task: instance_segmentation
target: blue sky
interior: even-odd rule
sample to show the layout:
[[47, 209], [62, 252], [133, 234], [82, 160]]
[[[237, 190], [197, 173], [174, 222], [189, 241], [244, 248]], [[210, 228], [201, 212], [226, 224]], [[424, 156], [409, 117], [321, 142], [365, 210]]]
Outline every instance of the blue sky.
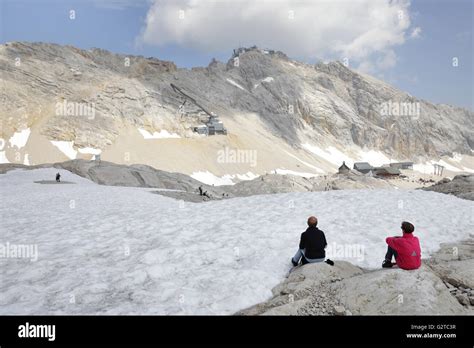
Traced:
[[[255, 30], [248, 33], [238, 30], [227, 36], [220, 37], [224, 41], [231, 41], [228, 45], [219, 44], [219, 37], [205, 38], [208, 32], [200, 32], [200, 28], [213, 21], [202, 21], [183, 33], [192, 39], [170, 35], [169, 41], [153, 38], [173, 32], [172, 28], [147, 21], [147, 14], [151, 12], [152, 1], [144, 0], [0, 0], [0, 39], [2, 43], [10, 41], [37, 41], [71, 45], [85, 49], [97, 47], [120, 53], [150, 56], [173, 61], [180, 67], [206, 66], [213, 57], [225, 62], [231, 56], [231, 47], [241, 44], [253, 44], [253, 37], [258, 45], [285, 51], [292, 58], [314, 63], [316, 58], [302, 49], [303, 44], [295, 46], [282, 41], [282, 47], [274, 47], [279, 42]], [[365, 57], [359, 57], [358, 65], [364, 60], [373, 68], [372, 74], [415, 96], [432, 102], [458, 105], [474, 110], [473, 93], [474, 72], [473, 65], [473, 0], [412, 0], [409, 5], [410, 26], [404, 29], [406, 39], [401, 43], [390, 45], [374, 42], [374, 46], [381, 45], [380, 49], [369, 47], [370, 53]], [[326, 59], [339, 59], [342, 55], [319, 43], [317, 56]], [[391, 61], [376, 68], [375, 62], [384, 57]], [[209, 17], [214, 10], [221, 16], [225, 16], [221, 10], [209, 7]], [[342, 51], [358, 54], [366, 49], [347, 51], [348, 43]], [[419, 35], [409, 38], [415, 28], [420, 28]], [[75, 11], [76, 17], [73, 21], [68, 15], [71, 9]], [[453, 68], [453, 57], [458, 57], [459, 65]], [[349, 34], [341, 28], [341, 41]], [[204, 11], [211, 0], [202, 0]], [[334, 18], [335, 23], [341, 19], [343, 24], [348, 19]], [[157, 13], [167, 8], [162, 6], [156, 9]], [[266, 27], [272, 27], [272, 21], [265, 23]], [[339, 42], [339, 37], [332, 37], [333, 42]], [[187, 0], [181, 0], [177, 3], [185, 4]], [[149, 37], [143, 41], [139, 37]], [[267, 8], [273, 5], [266, 3]], [[148, 36], [142, 34], [148, 31]], [[339, 30], [329, 29], [334, 32]]]

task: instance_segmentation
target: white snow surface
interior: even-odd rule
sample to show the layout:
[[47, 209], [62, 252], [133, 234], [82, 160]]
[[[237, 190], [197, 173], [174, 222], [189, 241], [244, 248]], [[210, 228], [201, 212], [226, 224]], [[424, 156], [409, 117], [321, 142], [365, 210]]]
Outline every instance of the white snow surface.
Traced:
[[339, 150], [334, 147], [330, 146], [325, 149], [323, 149], [315, 145], [310, 144], [306, 143], [302, 144], [303, 148], [333, 164], [340, 167], [344, 160], [348, 166], [352, 167], [354, 160], [349, 156], [343, 153]]
[[244, 174], [235, 174], [235, 177], [240, 180], [243, 181], [247, 181], [252, 180], [259, 177], [260, 175], [254, 173], [249, 171], [250, 172], [248, 172]]
[[[318, 157], [322, 158], [336, 166], [340, 166], [343, 161], [352, 169], [354, 162], [367, 162], [374, 166], [378, 166], [387, 165], [393, 162], [401, 162], [398, 159], [389, 157], [383, 153], [379, 151], [363, 149], [356, 147], [352, 148], [350, 152], [354, 153], [354, 155], [349, 155], [348, 153], [344, 153], [333, 146], [329, 146], [325, 149], [313, 144], [303, 143], [302, 147]], [[463, 156], [454, 152], [453, 157], [447, 159], [455, 163], [454, 165], [449, 163], [443, 159], [425, 161], [425, 163], [415, 163], [412, 170], [426, 174], [434, 174], [434, 164], [442, 165], [448, 170], [454, 172], [461, 172], [474, 173], [474, 168], [468, 168], [456, 162], [460, 162]]]
[[[386, 251], [385, 236], [398, 234], [401, 220], [411, 221], [416, 227], [415, 235], [420, 238], [424, 257], [437, 250], [441, 242], [452, 242], [466, 238], [474, 231], [474, 202], [434, 192], [395, 190], [349, 190], [265, 195], [199, 203], [189, 203], [150, 193], [153, 189], [104, 186], [96, 184], [65, 171], [61, 171], [62, 179], [76, 184], [39, 185], [32, 181], [53, 179], [58, 169], [14, 170], [0, 176], [1, 244], [35, 244], [38, 248], [38, 260], [0, 258], [0, 314], [229, 314], [270, 298], [272, 288], [284, 279], [309, 215], [316, 215], [330, 245], [357, 245], [364, 251], [361, 258], [343, 258], [361, 266], [378, 269]], [[336, 261], [344, 257], [333, 257]]]
[[139, 131], [145, 140], [146, 139], [157, 139], [176, 138], [181, 138], [178, 134], [174, 133], [171, 133], [166, 130], [163, 129], [158, 132], [154, 131], [156, 132], [151, 133], [144, 129], [139, 128]]
[[386, 155], [379, 151], [362, 149], [357, 147], [353, 147], [353, 152], [357, 154], [352, 156], [344, 153], [333, 146], [328, 146], [325, 150], [313, 144], [306, 143], [301, 145], [303, 148], [320, 157], [337, 166], [339, 166], [344, 162], [352, 169], [354, 162], [368, 162], [374, 166], [381, 166], [393, 162], [397, 162], [397, 159], [392, 159], [386, 156]]
[[[424, 163], [418, 163], [413, 166], [414, 170], [426, 174], [434, 174], [434, 166], [435, 164], [443, 166], [447, 170], [454, 172], [461, 172], [474, 173], [474, 169], [465, 167], [459, 163], [455, 165], [457, 165], [457, 167], [447, 162], [443, 159], [438, 160], [431, 160]], [[460, 162], [459, 155], [455, 155], [454, 157], [448, 159], [453, 162]]]
[[320, 176], [318, 174], [301, 172], [290, 170], [289, 170], [282, 168], [278, 168], [273, 171], [277, 174], [282, 175], [291, 175], [304, 177], [308, 178]]
[[246, 91], [246, 89], [244, 88], [239, 84], [231, 79], [227, 78], [226, 77], [227, 82], [228, 82], [234, 86], [242, 90]]
[[383, 153], [379, 151], [371, 150], [359, 150], [358, 153], [358, 162], [367, 162], [374, 166], [381, 166], [385, 164], [386, 165], [392, 162], [398, 162], [398, 160], [389, 158]]
[[84, 147], [86, 148], [78, 148], [78, 151], [83, 154], [89, 154], [96, 155], [100, 155], [102, 151], [103, 150], [89, 147]]
[[64, 154], [70, 159], [75, 159], [77, 155], [77, 151], [74, 148], [74, 141], [51, 141], [51, 143], [55, 146]]
[[274, 78], [272, 77], [267, 77], [263, 79], [259, 82], [260, 83], [254, 84], [254, 88], [256, 88], [263, 82], [269, 83], [274, 81]]
[[208, 185], [222, 186], [223, 185], [234, 185], [234, 183], [230, 175], [225, 175], [221, 177], [219, 177], [208, 171], [200, 171], [196, 172], [193, 172], [190, 176], [196, 180]]
[[6, 163], [10, 163], [10, 162], [6, 156], [6, 152], [4, 151], [0, 151], [0, 164]]
[[220, 186], [225, 185], [234, 185], [236, 182], [233, 180], [241, 181], [252, 180], [260, 176], [251, 172], [248, 172], [244, 174], [227, 174], [220, 177], [208, 171], [199, 171], [197, 172], [193, 172], [190, 176], [196, 180], [197, 180], [208, 185]]
[[28, 140], [31, 133], [31, 131], [29, 127], [18, 132], [15, 132], [11, 138], [9, 140], [11, 146], [15, 146], [19, 149], [23, 148], [26, 144]]

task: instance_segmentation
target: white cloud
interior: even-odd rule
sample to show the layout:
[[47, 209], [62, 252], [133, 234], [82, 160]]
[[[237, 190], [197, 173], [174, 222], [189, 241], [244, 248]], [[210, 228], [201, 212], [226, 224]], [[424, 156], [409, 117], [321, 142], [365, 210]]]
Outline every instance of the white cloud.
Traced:
[[422, 30], [421, 29], [420, 27], [417, 27], [413, 29], [410, 35], [410, 38], [419, 38]]
[[404, 43], [410, 24], [410, 0], [358, 0], [306, 1], [296, 2], [289, 0], [242, 0], [236, 1], [212, 0], [155, 0], [148, 12], [144, 27], [139, 38], [140, 43], [155, 45], [175, 44], [208, 52], [230, 51], [240, 45], [245, 46], [256, 45], [260, 47], [282, 50], [292, 57], [341, 59], [347, 57], [351, 63], [368, 64], [374, 60], [374, 53], [386, 57], [374, 65], [380, 68], [393, 66], [396, 59], [393, 48]]
[[396, 65], [397, 59], [395, 52], [392, 50], [386, 50], [388, 51], [384, 52], [383, 56], [378, 59], [377, 60], [377, 67], [381, 70], [385, 70], [390, 68]]
[[395, 53], [392, 49], [388, 49], [380, 52], [375, 55], [372, 60], [364, 60], [357, 66], [356, 70], [361, 72], [370, 74], [375, 75], [382, 79], [383, 74], [380, 74], [380, 72], [391, 68], [395, 66], [397, 62], [397, 57]]

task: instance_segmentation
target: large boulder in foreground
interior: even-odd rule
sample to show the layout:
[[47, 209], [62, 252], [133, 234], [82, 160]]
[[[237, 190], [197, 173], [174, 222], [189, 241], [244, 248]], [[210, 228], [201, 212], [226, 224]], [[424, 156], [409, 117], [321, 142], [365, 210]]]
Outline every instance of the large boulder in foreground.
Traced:
[[371, 272], [344, 280], [333, 286], [339, 300], [352, 314], [375, 315], [427, 315], [440, 314], [445, 315], [466, 314], [465, 309], [450, 293], [443, 281], [426, 265], [422, 265], [420, 269], [408, 271], [395, 268]]
[[362, 269], [346, 261], [339, 261], [333, 266], [323, 263], [308, 264], [304, 266], [297, 267], [291, 272], [286, 280], [272, 289], [272, 293], [275, 295], [298, 294], [304, 292], [313, 287], [318, 286], [324, 283], [338, 281], [364, 273]]
[[333, 307], [338, 304], [331, 293], [327, 285], [347, 278], [362, 274], [362, 269], [348, 262], [340, 261], [333, 266], [323, 263], [309, 264], [295, 268], [284, 281], [272, 289], [273, 297], [266, 302], [259, 304], [238, 312], [237, 315], [296, 315], [305, 314], [306, 309], [314, 306], [319, 311], [318, 314], [330, 314]]
[[423, 261], [422, 266], [416, 270], [407, 271], [395, 267], [391, 269], [364, 270], [348, 262], [336, 260], [333, 267], [325, 263], [309, 264], [296, 268], [287, 278], [273, 289], [273, 297], [267, 301], [238, 312], [237, 315], [467, 315], [474, 315], [474, 242], [472, 239], [465, 242], [442, 244], [439, 251]]

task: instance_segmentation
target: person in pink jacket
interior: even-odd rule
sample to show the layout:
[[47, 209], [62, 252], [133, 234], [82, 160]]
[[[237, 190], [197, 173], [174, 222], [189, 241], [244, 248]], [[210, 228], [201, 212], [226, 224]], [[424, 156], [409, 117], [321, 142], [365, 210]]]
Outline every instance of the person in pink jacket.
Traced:
[[[418, 269], [421, 265], [421, 250], [418, 238], [413, 235], [415, 229], [412, 223], [406, 222], [402, 222], [401, 228], [404, 236], [387, 237], [386, 241], [388, 248], [382, 267], [385, 268], [390, 268], [395, 264], [402, 269], [409, 270]], [[392, 263], [392, 258], [395, 257], [396, 263]]]

